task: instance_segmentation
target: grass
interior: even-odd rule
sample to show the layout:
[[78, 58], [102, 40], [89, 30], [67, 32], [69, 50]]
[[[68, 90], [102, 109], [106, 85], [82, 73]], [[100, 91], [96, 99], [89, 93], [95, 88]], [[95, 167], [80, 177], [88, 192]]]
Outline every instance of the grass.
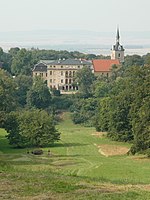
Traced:
[[106, 157], [100, 154], [96, 145], [104, 145], [102, 144], [130, 147], [130, 144], [122, 143], [111, 141], [105, 137], [99, 138], [91, 134], [95, 132], [94, 128], [89, 128], [78, 125], [74, 125], [70, 119], [70, 113], [65, 113], [63, 121], [58, 126], [58, 128], [62, 134], [61, 137], [61, 141], [50, 148], [51, 152], [51, 156], [48, 155], [48, 148], [44, 148], [44, 154], [41, 156], [35, 156], [31, 154], [27, 154], [27, 149], [13, 149], [8, 143], [7, 139], [5, 138], [6, 132], [1, 128], [0, 130], [0, 199], [62, 199], [81, 200], [87, 199], [91, 200], [95, 199], [110, 200], [108, 199], [120, 200], [118, 199], [125, 200], [131, 199], [140, 200], [146, 200], [150, 199], [150, 160], [140, 156], [135, 157], [124, 155], [119, 155]]

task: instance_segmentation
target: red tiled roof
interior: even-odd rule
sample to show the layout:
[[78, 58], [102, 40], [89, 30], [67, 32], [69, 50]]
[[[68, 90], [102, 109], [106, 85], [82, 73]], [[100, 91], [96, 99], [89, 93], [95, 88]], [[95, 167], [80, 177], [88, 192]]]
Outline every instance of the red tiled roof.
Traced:
[[94, 72], [110, 72], [112, 65], [115, 65], [113, 64], [118, 65], [120, 64], [120, 63], [118, 59], [111, 60], [110, 58], [110, 60], [102, 59], [96, 59], [92, 61], [94, 69]]

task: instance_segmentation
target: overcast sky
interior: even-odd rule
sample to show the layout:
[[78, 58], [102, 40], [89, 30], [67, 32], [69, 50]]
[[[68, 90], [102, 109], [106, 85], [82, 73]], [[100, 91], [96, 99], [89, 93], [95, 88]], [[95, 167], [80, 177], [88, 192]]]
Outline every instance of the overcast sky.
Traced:
[[0, 28], [0, 32], [10, 31], [39, 30], [63, 29], [64, 30], [81, 30], [100, 31], [105, 32], [109, 31], [113, 32], [116, 27], [118, 23], [121, 30], [124, 31], [150, 31], [150, 0], [98, 0], [0, 0], [0, 8], [1, 6], [0, 17], [1, 21]]

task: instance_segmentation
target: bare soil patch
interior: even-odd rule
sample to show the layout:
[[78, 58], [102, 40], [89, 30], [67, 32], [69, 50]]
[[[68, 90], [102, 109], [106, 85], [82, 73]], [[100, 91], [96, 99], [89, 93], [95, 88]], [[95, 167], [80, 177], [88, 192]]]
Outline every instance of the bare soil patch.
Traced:
[[97, 137], [100, 138], [101, 138], [107, 135], [107, 132], [96, 132], [92, 133], [92, 135]]
[[99, 152], [103, 155], [107, 157], [110, 156], [118, 155], [122, 155], [126, 154], [129, 150], [129, 148], [121, 146], [115, 145], [109, 145], [106, 144], [102, 145], [97, 145], [98, 149], [99, 147]]

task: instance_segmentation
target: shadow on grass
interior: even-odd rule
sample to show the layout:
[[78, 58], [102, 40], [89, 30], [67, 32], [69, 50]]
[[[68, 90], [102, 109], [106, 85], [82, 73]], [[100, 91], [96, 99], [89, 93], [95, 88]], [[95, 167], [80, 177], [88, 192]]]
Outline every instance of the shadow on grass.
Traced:
[[51, 147], [70, 147], [83, 146], [90, 145], [88, 144], [74, 143], [56, 143], [50, 146]]

